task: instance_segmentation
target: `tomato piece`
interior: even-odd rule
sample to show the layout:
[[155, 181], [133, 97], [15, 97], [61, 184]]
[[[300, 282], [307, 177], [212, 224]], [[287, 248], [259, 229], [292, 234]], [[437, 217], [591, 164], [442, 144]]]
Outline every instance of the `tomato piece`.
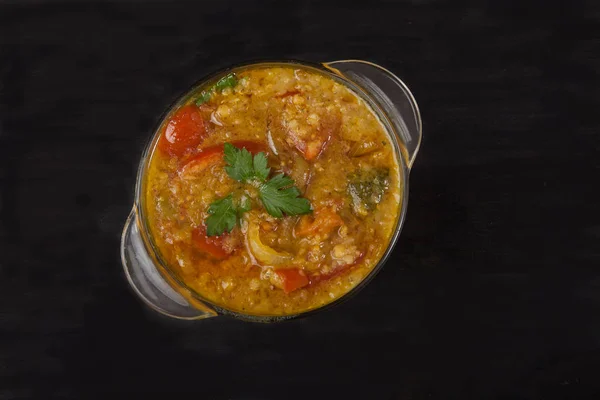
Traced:
[[218, 259], [225, 259], [229, 257], [232, 251], [227, 251], [225, 244], [226, 234], [211, 237], [207, 236], [205, 226], [202, 225], [192, 231], [192, 242], [198, 249]]
[[364, 257], [364, 253], [361, 253], [357, 259], [353, 263], [344, 265], [338, 267], [332, 271], [326, 274], [314, 274], [309, 277], [309, 286], [312, 286], [324, 281], [326, 281], [343, 274], [350, 271], [354, 267], [361, 262]]
[[[199, 152], [188, 159], [180, 170], [181, 173], [185, 175], [190, 174], [198, 174], [208, 167], [217, 163], [218, 162], [223, 160], [224, 150], [224, 144], [220, 144], [201, 149]], [[244, 148], [253, 154], [260, 152], [267, 152], [266, 146], [262, 143], [251, 141], [235, 141], [230, 143], [239, 148]]]
[[187, 152], [195, 149], [202, 141], [206, 135], [206, 131], [203, 118], [197, 106], [192, 104], [181, 107], [171, 118], [165, 127], [163, 132], [158, 142], [158, 146], [161, 151], [171, 156], [175, 156], [179, 157], [183, 155]]
[[[268, 154], [269, 152], [266, 145], [263, 143], [254, 141], [242, 140], [237, 141], [229, 142], [236, 147], [240, 148], [244, 148], [254, 155], [260, 152], [264, 152]], [[220, 145], [222, 150], [224, 145]]]
[[344, 224], [343, 220], [335, 211], [335, 207], [324, 207], [314, 211], [312, 216], [308, 215], [301, 217], [295, 229], [296, 235], [301, 237], [319, 234], [327, 235], [335, 228]]
[[203, 150], [195, 155], [188, 159], [180, 170], [181, 173], [185, 175], [192, 174], [198, 174], [203, 171], [208, 167], [217, 163], [223, 160], [223, 148], [222, 144], [217, 146], [213, 146]]
[[288, 129], [288, 134], [290, 142], [291, 142], [307, 161], [312, 161], [319, 157], [322, 152], [324, 151], [332, 137], [333, 136], [338, 134], [341, 122], [340, 117], [331, 115], [323, 117], [320, 125], [318, 129], [314, 130], [309, 129], [304, 131], [297, 128], [293, 129]]
[[296, 148], [302, 155], [307, 161], [311, 161], [317, 158], [321, 153], [329, 140], [329, 137], [325, 137], [319, 136], [315, 140], [309, 141], [303, 141], [293, 134], [290, 134]]
[[288, 90], [282, 94], [274, 96], [277, 98], [284, 98], [296, 95], [297, 94], [301, 93], [299, 90], [295, 89], [291, 90]]
[[291, 268], [287, 269], [280, 269], [273, 272], [280, 278], [282, 284], [282, 288], [285, 293], [290, 293], [309, 284], [309, 280], [305, 273], [301, 270], [296, 268]]

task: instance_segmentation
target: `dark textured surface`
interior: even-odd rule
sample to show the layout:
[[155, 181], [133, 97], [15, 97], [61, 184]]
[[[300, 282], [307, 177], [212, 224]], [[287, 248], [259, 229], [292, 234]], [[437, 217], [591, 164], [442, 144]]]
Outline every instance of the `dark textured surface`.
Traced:
[[[598, 194], [600, 159], [598, 76], [600, 69], [600, 8], [596, 2], [454, 2], [415, 0], [411, 2], [369, 1], [360, 5], [273, 1], [269, 2], [223, 1], [184, 3], [0, 3], [0, 398], [107, 398], [107, 393], [127, 393], [137, 399], [143, 393], [190, 393], [194, 398], [239, 400], [327, 398], [397, 399], [600, 399], [600, 224]], [[318, 61], [346, 58], [368, 59], [385, 65], [408, 83], [422, 108], [425, 141], [412, 173], [407, 223], [390, 263], [360, 295], [331, 312], [277, 325], [258, 325], [222, 318], [190, 323], [168, 321], [147, 310], [131, 293], [122, 274], [118, 252], [120, 230], [131, 206], [135, 172], [143, 143], [164, 108], [197, 79], [221, 66], [258, 57], [289, 57]]]

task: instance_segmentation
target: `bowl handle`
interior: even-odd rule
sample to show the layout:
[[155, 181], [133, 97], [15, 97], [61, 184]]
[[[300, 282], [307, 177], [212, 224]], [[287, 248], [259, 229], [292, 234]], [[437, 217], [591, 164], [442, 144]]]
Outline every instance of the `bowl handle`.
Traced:
[[376, 64], [360, 60], [342, 60], [325, 63], [325, 67], [343, 76], [356, 84], [374, 98], [389, 118], [390, 123], [400, 139], [403, 154], [408, 168], [412, 167], [419, 148], [422, 136], [422, 123], [419, 109], [415, 99], [405, 83], [388, 70]]
[[216, 312], [207, 306], [192, 299], [187, 299], [170, 285], [157, 268], [155, 263], [148, 252], [137, 223], [137, 214], [134, 207], [126, 222], [122, 235], [121, 244], [121, 258], [126, 277], [136, 294], [151, 308], [162, 314], [173, 318], [190, 320], [195, 319], [200, 319], [217, 316]]

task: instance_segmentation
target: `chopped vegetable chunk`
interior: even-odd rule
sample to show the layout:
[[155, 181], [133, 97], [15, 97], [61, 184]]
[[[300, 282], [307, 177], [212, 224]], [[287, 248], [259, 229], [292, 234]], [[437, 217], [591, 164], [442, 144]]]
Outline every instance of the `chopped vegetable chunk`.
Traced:
[[309, 280], [305, 273], [300, 269], [293, 268], [291, 269], [282, 269], [274, 272], [281, 281], [281, 286], [285, 293], [289, 293], [308, 285], [309, 284]]
[[236, 86], [238, 82], [238, 80], [235, 74], [230, 74], [220, 79], [214, 86], [205, 91], [202, 91], [199, 97], [196, 101], [196, 105], [200, 106], [201, 105], [210, 101], [214, 93], [218, 93], [222, 92], [225, 88], [232, 88]]
[[381, 201], [389, 186], [389, 170], [381, 168], [365, 168], [349, 176], [348, 191], [352, 199], [352, 208], [355, 214], [360, 216], [364, 216], [374, 209]]
[[220, 259], [226, 259], [234, 249], [226, 244], [225, 236], [215, 237], [209, 237], [204, 226], [201, 226], [192, 230], [192, 242], [197, 248], [215, 258]]
[[325, 207], [315, 211], [314, 216], [305, 216], [300, 219], [295, 232], [297, 236], [305, 236], [317, 234], [329, 234], [334, 229], [340, 226], [344, 223], [340, 216], [335, 211], [332, 207]]
[[188, 105], [180, 109], [174, 114], [169, 122], [164, 129], [164, 133], [161, 137], [158, 145], [161, 150], [165, 153], [172, 156], [181, 156], [187, 152], [195, 150], [195, 147], [199, 145], [206, 134], [203, 118], [198, 108], [192, 105]]

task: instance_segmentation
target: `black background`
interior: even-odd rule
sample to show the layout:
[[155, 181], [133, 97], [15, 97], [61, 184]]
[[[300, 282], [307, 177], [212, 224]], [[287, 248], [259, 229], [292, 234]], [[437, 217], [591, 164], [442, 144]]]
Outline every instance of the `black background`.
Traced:
[[[599, 139], [600, 6], [594, 1], [535, 2], [513, 1], [371, 1], [358, 3], [214, 1], [207, 2], [41, 3], [26, 1], [0, 4], [0, 398], [106, 398], [111, 393], [125, 393], [133, 399], [144, 393], [190, 393], [188, 398], [241, 400], [328, 398], [394, 399], [600, 399], [600, 225], [598, 197]], [[348, 58], [368, 59], [388, 67], [409, 84], [421, 107], [425, 136], [411, 176], [410, 201], [405, 229], [389, 263], [361, 294], [336, 309], [309, 318], [273, 325], [251, 324], [224, 317], [194, 322], [169, 321], [147, 309], [131, 292], [122, 273], [119, 256], [119, 235], [132, 203], [135, 173], [143, 145], [165, 107], [200, 77], [228, 64], [264, 57], [326, 61]]]

